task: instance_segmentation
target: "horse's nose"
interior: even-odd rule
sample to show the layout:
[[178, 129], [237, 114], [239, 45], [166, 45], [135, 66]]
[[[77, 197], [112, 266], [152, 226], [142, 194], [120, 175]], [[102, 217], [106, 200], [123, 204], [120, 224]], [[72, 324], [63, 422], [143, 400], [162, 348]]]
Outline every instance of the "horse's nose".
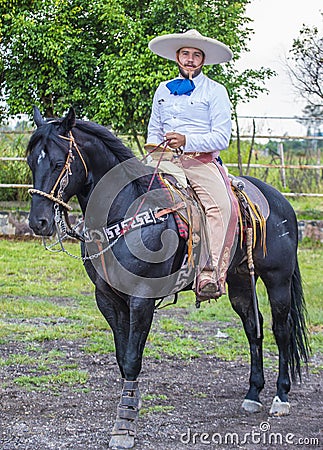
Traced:
[[37, 218], [30, 217], [29, 220], [29, 225], [36, 235], [46, 236], [50, 236], [53, 232], [53, 229], [47, 218], [43, 217]]

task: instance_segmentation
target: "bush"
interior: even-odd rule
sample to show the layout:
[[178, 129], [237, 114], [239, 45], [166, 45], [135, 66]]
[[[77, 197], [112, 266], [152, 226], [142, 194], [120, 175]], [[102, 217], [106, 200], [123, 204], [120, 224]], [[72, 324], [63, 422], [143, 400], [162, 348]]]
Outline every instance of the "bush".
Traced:
[[[30, 170], [25, 161], [4, 161], [0, 160], [0, 184], [32, 184], [32, 176]], [[25, 157], [26, 149], [29, 138], [29, 134], [2, 133], [0, 140], [0, 157]], [[12, 188], [0, 188], [0, 201], [26, 201], [29, 197], [27, 189], [19, 188], [20, 189]]]

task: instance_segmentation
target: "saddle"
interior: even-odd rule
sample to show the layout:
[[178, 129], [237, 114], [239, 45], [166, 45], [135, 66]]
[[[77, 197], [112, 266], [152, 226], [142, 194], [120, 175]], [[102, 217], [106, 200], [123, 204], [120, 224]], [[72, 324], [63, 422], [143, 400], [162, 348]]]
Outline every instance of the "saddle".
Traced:
[[[267, 220], [270, 213], [269, 203], [263, 194], [251, 181], [244, 177], [238, 176], [234, 176], [228, 173], [232, 189], [238, 200], [241, 214], [244, 215], [248, 208], [253, 211], [253, 216], [258, 216], [263, 220]], [[177, 194], [183, 200], [187, 199], [187, 194], [193, 200], [199, 204], [199, 200], [189, 186], [183, 169], [169, 160], [162, 160], [159, 164], [159, 170], [162, 175], [161, 177], [169, 190], [172, 197]], [[153, 160], [148, 164], [154, 167], [156, 166], [157, 161]]]
[[[172, 201], [173, 206], [160, 210], [157, 214], [158, 218], [166, 214], [173, 213], [177, 225], [180, 236], [187, 240], [188, 250], [188, 263], [197, 266], [204, 267], [207, 262], [209, 253], [208, 240], [203, 222], [204, 215], [203, 208], [194, 192], [190, 187], [188, 183], [183, 169], [169, 160], [159, 162], [159, 177], [161, 184], [165, 189]], [[260, 228], [261, 238], [264, 254], [266, 253], [266, 221], [270, 212], [268, 201], [259, 189], [250, 181], [243, 177], [238, 177], [228, 174], [231, 183], [231, 187], [238, 201], [239, 207], [239, 216], [240, 246], [246, 241], [246, 230], [251, 229], [252, 233], [252, 247], [255, 247], [257, 236], [257, 226]], [[194, 250], [198, 247], [198, 260], [193, 256]], [[153, 160], [149, 165], [156, 166], [156, 160]]]
[[[150, 160], [147, 164], [155, 168], [158, 164], [159, 171], [165, 175], [173, 177], [178, 188], [187, 189], [188, 185], [184, 171], [180, 166], [173, 163], [174, 156], [174, 152], [170, 147], [163, 148], [163, 152], [162, 155], [156, 151], [157, 148], [155, 144], [145, 144], [144, 148], [148, 152]], [[241, 202], [241, 196], [239, 192], [243, 191], [243, 196], [252, 209], [255, 207], [265, 220], [268, 218], [270, 212], [267, 200], [260, 190], [252, 183], [247, 179], [243, 177], [236, 177], [228, 173], [228, 172], [225, 166], [224, 167], [231, 181], [232, 188], [238, 199], [239, 206]], [[171, 179], [169, 181], [171, 185], [174, 184]]]

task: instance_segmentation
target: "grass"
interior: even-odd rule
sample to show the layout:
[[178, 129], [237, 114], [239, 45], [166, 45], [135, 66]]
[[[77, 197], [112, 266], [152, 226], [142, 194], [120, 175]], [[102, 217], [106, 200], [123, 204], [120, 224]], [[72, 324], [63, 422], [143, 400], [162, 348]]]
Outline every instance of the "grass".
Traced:
[[5, 366], [16, 365], [21, 366], [28, 365], [40, 367], [41, 366], [42, 368], [58, 361], [65, 356], [64, 352], [55, 349], [47, 353], [40, 355], [36, 355], [32, 356], [28, 354], [23, 354], [19, 353], [11, 355], [7, 358], [0, 358], [0, 366]]
[[318, 199], [320, 198], [306, 197], [286, 197], [291, 204], [297, 214], [298, 220], [323, 220], [323, 202]]
[[[61, 254], [51, 254], [44, 250], [39, 241], [0, 240], [0, 342], [5, 348], [10, 344], [12, 349], [9, 355], [0, 357], [0, 368], [17, 367], [21, 369], [18, 377], [8, 380], [3, 380], [3, 384], [10, 383], [25, 389], [58, 391], [63, 386], [72, 389], [87, 389], [87, 373], [81, 370], [77, 361], [70, 361], [60, 349], [60, 342], [73, 341], [84, 354], [99, 354], [115, 353], [112, 333], [95, 303], [93, 286], [87, 276], [81, 262]], [[225, 360], [249, 360], [248, 344], [239, 319], [231, 307], [227, 297], [221, 298], [218, 302], [204, 303], [199, 310], [195, 310], [193, 293], [181, 293], [178, 304], [157, 313], [146, 345], [145, 356], [160, 359], [166, 356], [184, 359], [198, 358], [201, 354], [214, 355]], [[313, 249], [308, 243], [303, 243], [299, 251], [299, 258], [307, 302], [312, 351], [316, 355], [322, 353], [323, 335], [323, 313], [321, 307], [323, 288], [318, 272], [323, 262], [323, 249], [321, 245]], [[264, 286], [259, 283], [258, 290], [260, 307], [265, 319], [265, 366], [276, 367], [275, 358], [277, 351], [271, 328], [270, 308], [267, 300]], [[313, 372], [323, 369], [319, 362], [309, 364]], [[78, 244], [70, 243], [69, 250], [75, 254], [79, 251]], [[157, 412], [155, 407], [148, 407], [146, 413]], [[166, 405], [160, 404], [159, 408], [163, 411]], [[218, 337], [218, 330], [223, 334]]]
[[[169, 405], [169, 401], [166, 395], [160, 394], [147, 394], [142, 396], [142, 400], [145, 405], [148, 405], [140, 409], [140, 415], [144, 415], [158, 413], [168, 412], [173, 410], [174, 408], [173, 406]], [[152, 405], [149, 404], [152, 403]]]
[[[28, 296], [53, 297], [58, 295], [61, 297], [83, 298], [85, 294], [89, 294], [93, 292], [93, 286], [88, 278], [81, 262], [72, 258], [68, 258], [68, 263], [65, 255], [60, 253], [52, 254], [48, 253], [41, 244], [39, 239], [27, 242], [8, 240], [2, 240], [1, 244], [0, 263], [2, 267], [0, 274], [0, 295]], [[67, 244], [67, 249], [77, 255], [81, 254], [78, 244]]]
[[27, 390], [58, 391], [61, 386], [66, 386], [75, 387], [80, 385], [84, 385], [87, 381], [89, 376], [87, 372], [83, 371], [75, 370], [64, 370], [56, 374], [42, 375], [30, 376], [32, 375], [25, 375], [14, 378], [13, 382], [18, 385], [27, 389]]

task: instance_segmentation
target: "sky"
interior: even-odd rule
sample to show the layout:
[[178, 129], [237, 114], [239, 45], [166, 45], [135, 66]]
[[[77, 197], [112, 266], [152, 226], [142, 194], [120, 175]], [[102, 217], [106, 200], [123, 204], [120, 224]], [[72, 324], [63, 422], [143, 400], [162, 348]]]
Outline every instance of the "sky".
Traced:
[[[262, 66], [271, 68], [277, 72], [277, 76], [266, 82], [266, 86], [269, 91], [269, 95], [263, 94], [247, 104], [239, 105], [238, 112], [239, 116], [263, 116], [267, 118], [271, 116], [289, 117], [302, 116], [302, 110], [305, 105], [303, 100], [293, 87], [288, 76], [284, 62], [293, 44], [293, 40], [299, 36], [299, 32], [304, 24], [311, 27], [316, 26], [323, 32], [323, 22], [320, 12], [323, 12], [323, 0], [251, 0], [251, 4], [247, 8], [246, 16], [254, 20], [250, 25], [254, 32], [248, 46], [250, 51], [242, 55], [241, 59], [237, 62], [237, 66], [240, 70], [250, 68], [258, 69]], [[306, 129], [294, 120], [288, 120], [256, 119], [257, 130], [265, 134], [275, 134], [279, 133], [291, 135], [299, 134], [304, 135]], [[251, 130], [251, 119], [247, 120], [241, 120], [240, 124], [246, 132]]]

